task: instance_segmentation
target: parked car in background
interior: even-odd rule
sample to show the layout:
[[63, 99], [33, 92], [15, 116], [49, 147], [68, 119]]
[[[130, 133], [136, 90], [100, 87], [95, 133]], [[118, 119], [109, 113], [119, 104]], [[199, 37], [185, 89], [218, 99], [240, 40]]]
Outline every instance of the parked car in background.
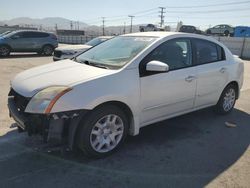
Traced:
[[204, 32], [198, 29], [194, 26], [190, 25], [182, 25], [179, 30], [179, 32], [189, 33], [202, 34], [206, 34]]
[[45, 32], [37, 31], [24, 30], [20, 30], [18, 31], [14, 31], [2, 36], [0, 36], [0, 56], [7, 56], [12, 52], [36, 52], [40, 54], [47, 55], [52, 55], [54, 50], [58, 45], [58, 43], [57, 38], [55, 34]]
[[213, 106], [218, 113], [223, 114], [231, 112], [239, 96], [243, 81], [244, 63], [237, 57], [233, 56], [226, 46], [213, 38], [195, 34], [164, 32], [147, 32], [143, 33], [134, 33], [116, 37], [98, 45], [81, 54], [72, 60], [64, 60], [30, 69], [18, 74], [11, 82], [8, 103], [10, 114], [18, 124], [19, 129], [28, 131], [29, 135], [36, 134], [41, 134], [46, 142], [60, 140], [68, 143], [70, 148], [78, 148], [91, 157], [103, 157], [113, 152], [119, 148], [128, 134], [133, 135], [139, 134], [140, 128], [156, 122], [208, 107]]
[[233, 36], [234, 32], [234, 27], [233, 27], [229, 25], [221, 24], [223, 25], [218, 25], [213, 27], [206, 30], [206, 33], [210, 35], [220, 35], [229, 36]]
[[236, 28], [235, 26], [234, 33], [234, 37], [250, 37], [250, 27], [244, 26], [237, 26]]
[[158, 27], [152, 24], [148, 24], [145, 26], [139, 26], [139, 28], [140, 32], [155, 31], [163, 31], [166, 29]]
[[55, 61], [66, 59], [70, 59], [76, 56], [90, 48], [99, 44], [109, 39], [113, 38], [113, 36], [101, 36], [96, 38], [95, 38], [86, 43], [82, 45], [69, 45], [61, 46], [55, 49], [53, 59]]

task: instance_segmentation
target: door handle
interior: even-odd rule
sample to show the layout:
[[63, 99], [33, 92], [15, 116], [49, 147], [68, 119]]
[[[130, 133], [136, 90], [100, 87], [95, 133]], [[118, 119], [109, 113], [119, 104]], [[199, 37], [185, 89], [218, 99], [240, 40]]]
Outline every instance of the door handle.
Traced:
[[220, 73], [225, 73], [226, 72], [226, 68], [224, 67], [220, 69]]
[[189, 76], [185, 78], [185, 81], [190, 82], [191, 82], [197, 78], [194, 76]]

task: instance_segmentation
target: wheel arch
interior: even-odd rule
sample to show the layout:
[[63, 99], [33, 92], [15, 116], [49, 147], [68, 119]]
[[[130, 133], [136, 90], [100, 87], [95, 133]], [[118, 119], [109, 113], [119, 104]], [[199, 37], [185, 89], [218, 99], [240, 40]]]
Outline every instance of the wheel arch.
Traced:
[[139, 125], [136, 125], [133, 113], [129, 106], [123, 102], [119, 101], [106, 101], [108, 102], [104, 102], [98, 105], [91, 110], [90, 110], [79, 117], [79, 118], [76, 122], [72, 122], [72, 123], [70, 126], [68, 142], [69, 142], [69, 147], [72, 149], [76, 147], [77, 140], [80, 127], [82, 126], [78, 123], [80, 123], [82, 119], [83, 119], [91, 113], [91, 111], [92, 111], [106, 105], [114, 105], [121, 109], [125, 114], [128, 118], [129, 124], [129, 130], [128, 134], [131, 135], [137, 135], [139, 132]]
[[42, 49], [46, 46], [50, 46], [54, 49], [56, 48], [51, 44], [47, 43], [42, 45]]
[[0, 44], [0, 46], [7, 46], [12, 52], [13, 49], [12, 48], [9, 44], [3, 43], [4, 44]]
[[224, 91], [224, 89], [230, 85], [233, 85], [235, 87], [236, 91], [236, 99], [240, 98], [239, 97], [240, 92], [239, 83], [236, 81], [232, 81], [228, 83], [224, 88], [222, 92]]
[[108, 101], [103, 103], [102, 103], [96, 106], [93, 110], [94, 110], [103, 106], [108, 105], [113, 105], [118, 107], [124, 112], [128, 119], [129, 123], [129, 134], [131, 135], [135, 135], [135, 124], [134, 115], [131, 109], [128, 105], [123, 102], [119, 101]]

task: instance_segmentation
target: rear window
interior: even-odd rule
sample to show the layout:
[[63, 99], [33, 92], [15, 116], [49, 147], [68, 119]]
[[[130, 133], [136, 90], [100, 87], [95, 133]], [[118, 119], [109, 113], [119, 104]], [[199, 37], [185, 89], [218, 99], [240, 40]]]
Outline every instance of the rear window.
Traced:
[[204, 64], [219, 61], [225, 60], [225, 55], [224, 51], [222, 47], [212, 42], [204, 40], [201, 40], [197, 39], [196, 41], [195, 39], [196, 55], [196, 60], [197, 64]]

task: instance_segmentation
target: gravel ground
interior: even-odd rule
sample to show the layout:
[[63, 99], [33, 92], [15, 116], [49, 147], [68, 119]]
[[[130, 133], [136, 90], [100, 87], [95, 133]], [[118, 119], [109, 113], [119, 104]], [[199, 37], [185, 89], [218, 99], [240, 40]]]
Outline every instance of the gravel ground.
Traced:
[[[250, 187], [250, 103], [249, 99], [250, 95], [250, 62], [245, 61], [245, 81], [240, 98], [237, 102], [235, 110], [231, 114], [224, 116], [218, 116], [213, 113], [212, 109], [207, 109], [192, 113], [176, 118], [151, 125], [142, 129], [139, 136], [133, 137], [129, 137], [120, 151], [107, 158], [99, 160], [89, 160], [84, 158], [81, 154], [77, 154], [59, 149], [55, 151], [44, 147], [38, 138], [31, 137], [27, 137], [26, 133], [18, 134], [15, 128], [11, 128], [16, 124], [8, 117], [7, 100], [7, 96], [9, 89], [9, 81], [17, 73], [29, 68], [51, 62], [53, 57], [40, 57], [36, 55], [28, 54], [23, 54], [19, 55], [15, 54], [8, 58], [0, 59], [0, 153], [0, 187], [61, 187], [156, 187], [189, 187], [193, 188], [198, 187]], [[224, 123], [228, 121], [237, 124], [237, 128], [227, 128]]]

